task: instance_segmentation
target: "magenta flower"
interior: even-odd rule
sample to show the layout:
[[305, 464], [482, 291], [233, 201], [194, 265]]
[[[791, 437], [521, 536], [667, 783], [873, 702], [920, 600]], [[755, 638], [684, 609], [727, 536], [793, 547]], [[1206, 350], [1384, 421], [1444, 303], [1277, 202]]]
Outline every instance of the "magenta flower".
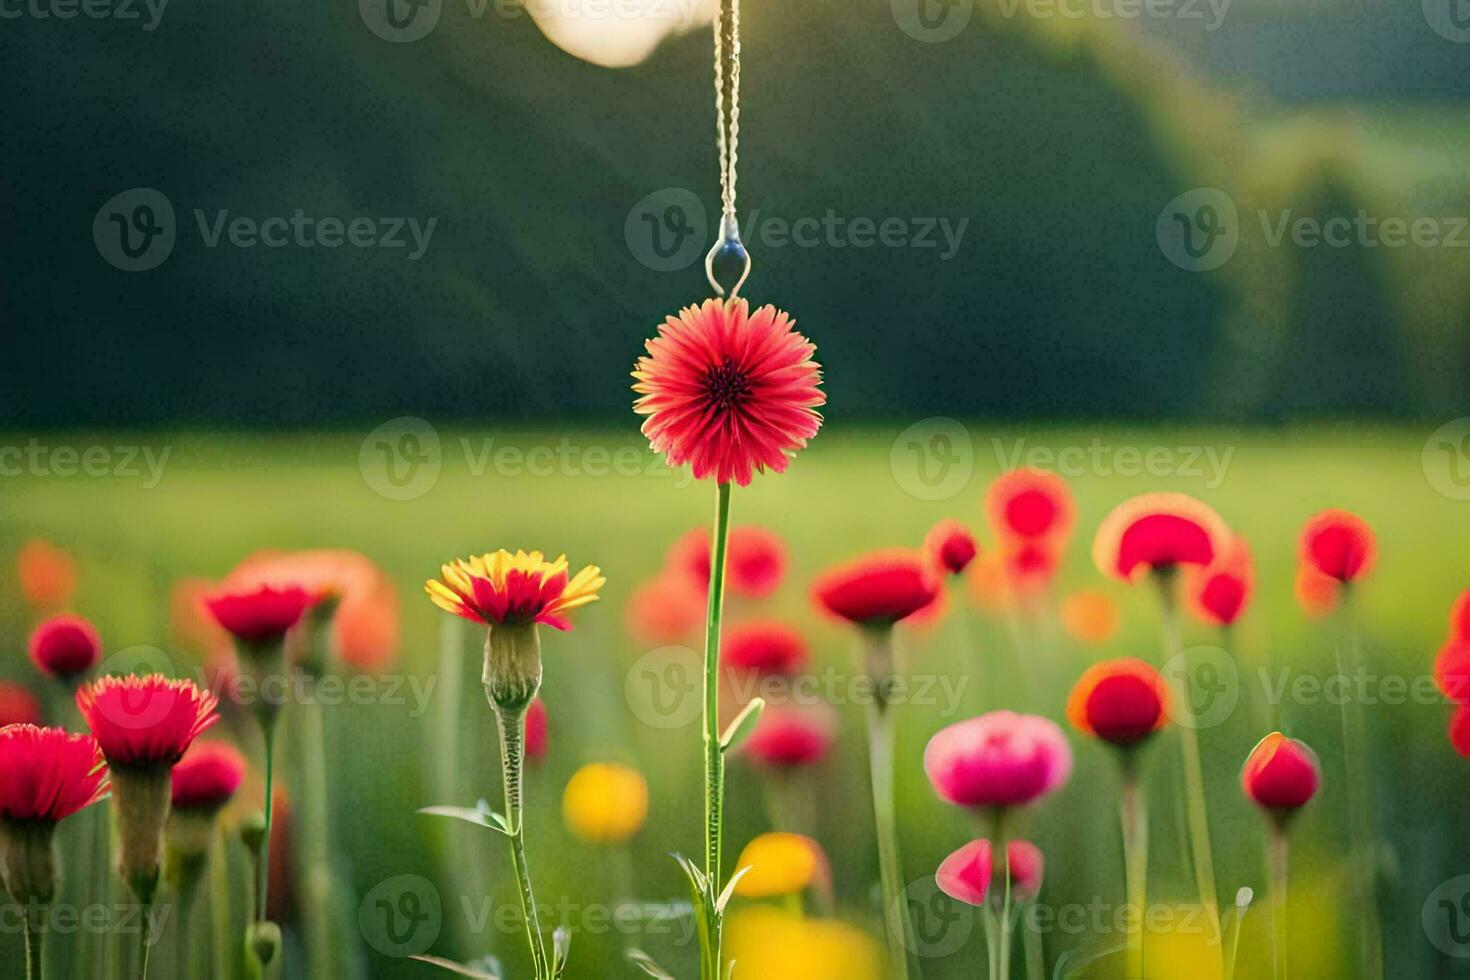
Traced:
[[991, 842], [985, 839], [977, 839], [963, 846], [944, 859], [936, 873], [936, 882], [943, 893], [961, 902], [974, 906], [982, 906], [985, 902], [990, 888], [993, 871], [993, 850]]
[[1070, 776], [1073, 755], [1060, 727], [1045, 718], [1008, 711], [996, 711], [949, 726], [932, 737], [924, 753], [924, 768], [939, 797], [949, 802], [966, 807], [995, 808], [1028, 804], [1062, 786]]

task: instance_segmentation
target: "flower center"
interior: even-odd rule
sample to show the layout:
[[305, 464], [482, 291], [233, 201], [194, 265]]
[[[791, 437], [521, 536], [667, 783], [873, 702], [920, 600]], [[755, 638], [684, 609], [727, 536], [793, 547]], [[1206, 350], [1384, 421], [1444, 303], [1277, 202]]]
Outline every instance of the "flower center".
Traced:
[[724, 362], [708, 370], [704, 377], [704, 387], [707, 397], [716, 407], [727, 411], [738, 407], [750, 391], [749, 381], [741, 368], [728, 357]]

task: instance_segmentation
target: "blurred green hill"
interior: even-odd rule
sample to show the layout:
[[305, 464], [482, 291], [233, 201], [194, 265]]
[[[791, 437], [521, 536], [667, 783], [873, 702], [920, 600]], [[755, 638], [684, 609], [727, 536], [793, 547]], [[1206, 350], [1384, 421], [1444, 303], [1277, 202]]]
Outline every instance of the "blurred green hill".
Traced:
[[[747, 294], [789, 308], [820, 347], [834, 416], [951, 415], [1162, 417], [1271, 420], [1328, 415], [1441, 417], [1470, 399], [1470, 247], [1272, 246], [1262, 229], [1282, 216], [1435, 218], [1470, 215], [1465, 49], [1433, 33], [1415, 10], [1333, 19], [1332, 7], [1267, 11], [1244, 0], [1211, 33], [1192, 36], [1114, 19], [1036, 18], [989, 0], [953, 40], [926, 44], [903, 32], [885, 0], [747, 3], [740, 198], [744, 219], [901, 219], [909, 232], [943, 220], [964, 230], [951, 259], [939, 248], [750, 243], [756, 267]], [[446, 0], [437, 29], [416, 43], [390, 44], [366, 29], [354, 2], [324, 4], [170, 5], [155, 31], [111, 21], [12, 21], [0, 35], [7, 75], [0, 230], [8, 269], [0, 299], [0, 409], [13, 424], [351, 424], [409, 412], [447, 419], [626, 413], [629, 364], [659, 318], [708, 291], [698, 261], [670, 272], [651, 269], [628, 242], [641, 201], [687, 188], [715, 214], [709, 32], [673, 38], [639, 67], [608, 71], [554, 48], [531, 21]], [[194, 215], [290, 216], [297, 208], [312, 216], [435, 219], [422, 259], [388, 248], [209, 247]], [[117, 193], [140, 185], [162, 191], [177, 212], [178, 243], [158, 269], [127, 274], [105, 262], [92, 235], [94, 217]], [[1171, 262], [1156, 232], [1167, 204], [1196, 187], [1222, 190], [1238, 208], [1239, 247], [1220, 268], [1194, 273]], [[1378, 38], [1394, 68], [1348, 60], [1344, 31]], [[1273, 54], [1293, 66], [1288, 79], [1261, 75]]]

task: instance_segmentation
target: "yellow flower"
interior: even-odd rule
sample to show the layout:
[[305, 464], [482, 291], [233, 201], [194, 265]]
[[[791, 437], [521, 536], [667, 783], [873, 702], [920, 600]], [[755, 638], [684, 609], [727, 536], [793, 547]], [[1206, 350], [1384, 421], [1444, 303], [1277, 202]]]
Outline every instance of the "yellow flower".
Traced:
[[867, 934], [841, 921], [807, 918], [769, 905], [755, 905], [733, 911], [726, 919], [725, 940], [728, 961], [736, 962], [735, 975], [771, 980], [879, 980], [882, 976], [882, 953], [878, 944]]
[[568, 782], [563, 795], [563, 812], [565, 823], [572, 834], [590, 843], [606, 845], [621, 844], [638, 832], [646, 820], [648, 809], [648, 788], [643, 776], [637, 771], [622, 765], [595, 762], [579, 769]]
[[793, 833], [773, 832], [759, 835], [746, 845], [735, 864], [737, 869], [749, 868], [736, 884], [735, 894], [749, 898], [764, 898], [777, 897], [800, 892], [809, 885], [818, 868], [820, 855], [819, 844], [807, 837]]
[[430, 599], [442, 609], [483, 625], [524, 625], [542, 623], [564, 631], [572, 627], [565, 613], [599, 599], [597, 592], [607, 581], [596, 566], [586, 566], [574, 577], [568, 578], [569, 567], [565, 555], [548, 562], [540, 551], [510, 553], [501, 550], [442, 565], [442, 578], [427, 581], [425, 587]]

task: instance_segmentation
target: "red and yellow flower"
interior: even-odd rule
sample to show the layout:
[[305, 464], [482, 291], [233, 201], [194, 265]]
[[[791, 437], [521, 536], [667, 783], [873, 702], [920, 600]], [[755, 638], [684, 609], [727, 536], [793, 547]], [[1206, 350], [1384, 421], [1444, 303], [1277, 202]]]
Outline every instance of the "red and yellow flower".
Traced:
[[565, 555], [549, 562], [540, 551], [498, 551], [442, 565], [442, 578], [427, 580], [425, 589], [432, 602], [444, 610], [486, 626], [544, 624], [560, 630], [572, 629], [566, 613], [598, 600], [598, 591], [607, 581], [596, 566], [586, 566], [573, 577], [568, 576], [569, 567]]

